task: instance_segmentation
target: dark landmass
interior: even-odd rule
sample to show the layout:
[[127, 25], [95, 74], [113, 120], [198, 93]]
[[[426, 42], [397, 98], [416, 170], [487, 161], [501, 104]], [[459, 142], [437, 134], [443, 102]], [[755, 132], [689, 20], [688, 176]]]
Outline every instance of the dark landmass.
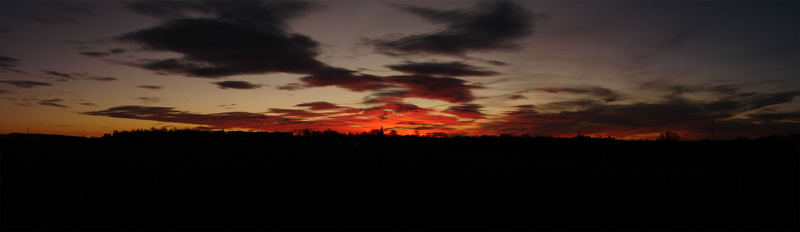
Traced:
[[624, 141], [586, 138], [464, 137], [439, 138], [371, 135], [346, 136], [333, 133], [313, 133], [303, 137], [280, 133], [173, 131], [120, 132], [101, 138], [17, 134], [0, 135], [0, 157], [2, 161], [2, 230], [9, 230], [436, 230], [758, 230], [798, 230], [798, 153], [800, 135], [723, 141]]

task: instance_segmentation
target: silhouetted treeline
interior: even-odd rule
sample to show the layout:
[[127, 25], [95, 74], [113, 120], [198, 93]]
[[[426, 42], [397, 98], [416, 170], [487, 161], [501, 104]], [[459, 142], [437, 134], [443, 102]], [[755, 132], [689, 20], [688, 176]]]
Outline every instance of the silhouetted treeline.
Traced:
[[581, 137], [568, 139], [497, 136], [441, 138], [371, 134], [345, 135], [333, 132], [308, 132], [301, 136], [284, 133], [152, 130], [148, 131], [119, 132], [100, 138], [16, 134], [0, 135], [2, 230], [277, 230], [300, 229], [506, 230], [798, 230], [798, 158], [800, 143], [799, 135], [720, 141], [627, 141]]

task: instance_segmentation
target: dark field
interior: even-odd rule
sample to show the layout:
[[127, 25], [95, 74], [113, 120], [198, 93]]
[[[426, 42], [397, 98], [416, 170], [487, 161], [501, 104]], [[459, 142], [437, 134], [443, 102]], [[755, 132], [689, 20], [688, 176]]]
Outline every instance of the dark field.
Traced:
[[323, 135], [294, 137], [286, 134], [178, 131], [127, 133], [92, 139], [56, 136], [14, 134], [1, 136], [2, 180], [2, 230], [9, 230], [308, 230], [356, 229], [405, 230], [685, 230], [798, 230], [798, 135], [748, 140], [686, 142], [646, 141], [622, 141], [582, 138], [565, 139], [508, 137], [446, 138]]

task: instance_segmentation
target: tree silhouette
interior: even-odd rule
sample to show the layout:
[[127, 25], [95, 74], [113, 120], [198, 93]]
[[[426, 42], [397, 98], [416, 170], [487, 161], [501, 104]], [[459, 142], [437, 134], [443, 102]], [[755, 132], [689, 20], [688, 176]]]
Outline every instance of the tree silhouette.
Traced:
[[679, 141], [680, 139], [679, 134], [670, 130], [667, 130], [661, 134], [658, 138], [659, 141]]

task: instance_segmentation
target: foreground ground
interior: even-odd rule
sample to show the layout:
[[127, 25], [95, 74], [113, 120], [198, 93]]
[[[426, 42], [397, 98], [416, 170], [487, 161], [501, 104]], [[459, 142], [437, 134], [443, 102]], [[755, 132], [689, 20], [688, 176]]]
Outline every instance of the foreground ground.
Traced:
[[623, 141], [581, 138], [569, 139], [498, 137], [466, 138], [439, 138], [323, 135], [298, 137], [282, 134], [252, 133], [213, 133], [184, 131], [127, 133], [96, 139], [38, 135], [1, 135], [0, 157], [2, 161], [2, 230], [110, 230], [165, 230], [368, 229], [434, 230], [441, 229], [505, 230], [798, 230], [798, 135], [749, 140], [689, 142]]

